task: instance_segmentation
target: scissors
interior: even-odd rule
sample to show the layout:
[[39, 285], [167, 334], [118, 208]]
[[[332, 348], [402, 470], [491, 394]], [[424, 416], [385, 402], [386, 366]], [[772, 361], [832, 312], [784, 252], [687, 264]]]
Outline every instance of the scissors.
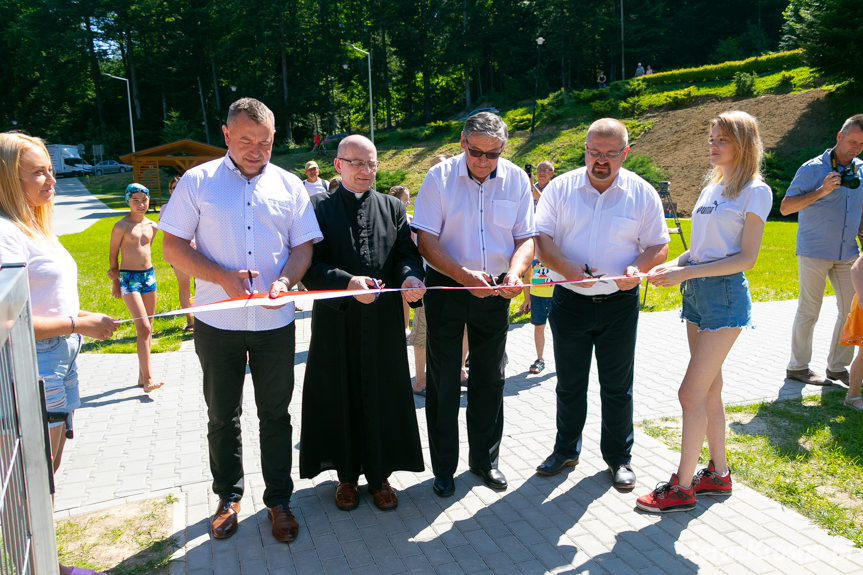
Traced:
[[590, 269], [589, 265], [585, 262], [584, 267], [583, 275], [587, 278], [593, 279], [597, 279], [601, 278], [606, 274], [603, 274], [595, 275]]

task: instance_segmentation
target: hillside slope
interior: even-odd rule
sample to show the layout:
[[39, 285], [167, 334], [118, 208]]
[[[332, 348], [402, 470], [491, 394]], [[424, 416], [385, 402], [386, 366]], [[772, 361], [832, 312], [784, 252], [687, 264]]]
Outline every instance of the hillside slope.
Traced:
[[765, 149], [773, 152], [780, 161], [786, 160], [804, 148], [830, 142], [839, 126], [833, 125], [825, 99], [828, 93], [824, 89], [811, 91], [780, 95], [771, 94], [749, 99], [713, 102], [686, 109], [665, 111], [646, 116], [653, 124], [650, 130], [633, 143], [630, 153], [634, 155], [651, 155], [660, 166], [669, 172], [670, 192], [680, 215], [689, 215], [702, 188], [704, 176], [709, 169], [707, 140], [710, 120], [726, 110], [743, 110], [758, 118]]

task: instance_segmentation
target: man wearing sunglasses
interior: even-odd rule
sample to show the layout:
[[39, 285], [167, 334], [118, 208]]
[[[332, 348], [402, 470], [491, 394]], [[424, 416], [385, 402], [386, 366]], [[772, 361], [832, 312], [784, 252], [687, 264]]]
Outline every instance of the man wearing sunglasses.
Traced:
[[534, 218], [529, 179], [525, 171], [501, 157], [508, 137], [506, 125], [496, 114], [481, 112], [468, 118], [461, 134], [462, 153], [432, 167], [418, 192], [412, 228], [417, 232], [419, 249], [429, 264], [425, 282], [430, 286], [465, 286], [470, 290], [430, 290], [425, 296], [427, 327], [427, 380], [426, 411], [435, 493], [443, 498], [454, 494], [454, 476], [458, 462], [459, 440], [458, 421], [463, 330], [467, 327], [470, 355], [470, 382], [468, 386], [467, 426], [470, 469], [493, 489], [506, 490], [506, 478], [497, 466], [503, 427], [504, 356], [508, 323], [509, 300], [521, 292], [521, 278], [533, 258]]
[[[830, 385], [834, 380], [849, 384], [848, 366], [853, 358], [853, 346], [840, 346], [840, 335], [850, 308], [855, 291], [851, 278], [851, 268], [858, 255], [857, 237], [863, 227], [863, 188], [859, 185], [863, 174], [863, 162], [856, 157], [863, 152], [863, 114], [858, 114], [847, 119], [836, 136], [836, 145], [819, 156], [809, 160], [798, 169], [780, 205], [782, 215], [798, 213], [798, 223], [796, 253], [798, 261], [799, 292], [798, 305], [792, 328], [791, 355], [785, 378], [813, 385]], [[827, 278], [834, 289], [838, 311], [827, 359], [826, 379], [810, 369], [813, 332], [819, 316]]]
[[[602, 401], [602, 427], [600, 449], [617, 489], [631, 490], [635, 484], [635, 474], [630, 465], [633, 440], [633, 386], [634, 356], [639, 305], [639, 271], [647, 271], [666, 260], [669, 237], [659, 196], [651, 185], [622, 166], [629, 148], [626, 128], [619, 120], [607, 118], [594, 122], [587, 131], [585, 150], [586, 166], [560, 175], [544, 190], [537, 207], [538, 249], [544, 264], [553, 271], [553, 280], [579, 280], [597, 277], [595, 282], [555, 286], [549, 320], [553, 336], [553, 346], [557, 372], [557, 434], [553, 451], [537, 468], [537, 473], [546, 476], [554, 475], [578, 463], [582, 445], [582, 434], [587, 412], [587, 390], [592, 354], [596, 357]], [[613, 281], [599, 279], [604, 276], [627, 276]]]

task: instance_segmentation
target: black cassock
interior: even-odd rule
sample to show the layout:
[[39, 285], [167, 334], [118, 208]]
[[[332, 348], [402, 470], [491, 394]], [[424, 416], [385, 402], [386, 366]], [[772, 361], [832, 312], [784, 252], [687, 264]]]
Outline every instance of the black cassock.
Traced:
[[[300, 448], [300, 477], [311, 478], [328, 469], [337, 469], [341, 480], [356, 481], [362, 473], [372, 488], [378, 487], [395, 470], [420, 471], [424, 469], [408, 365], [401, 293], [386, 293], [370, 304], [363, 304], [351, 297], [315, 301], [312, 317], [312, 333], [304, 380]], [[308, 290], [346, 289], [351, 276], [358, 275], [381, 279], [388, 287], [399, 288], [407, 276], [423, 277], [422, 260], [411, 238], [404, 205], [394, 197], [371, 191], [359, 197], [341, 186], [330, 194], [318, 194], [311, 199], [324, 239], [315, 245], [312, 263], [302, 281]]]

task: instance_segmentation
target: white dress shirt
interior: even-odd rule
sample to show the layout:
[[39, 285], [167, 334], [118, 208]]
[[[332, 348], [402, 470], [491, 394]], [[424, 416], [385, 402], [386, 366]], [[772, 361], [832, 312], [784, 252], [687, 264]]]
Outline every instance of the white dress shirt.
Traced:
[[[186, 240], [195, 239], [197, 252], [227, 269], [236, 270], [247, 269], [259, 271], [260, 275], [252, 281], [254, 290], [263, 293], [268, 292], [270, 284], [278, 278], [292, 248], [309, 241], [319, 242], [322, 236], [307, 194], [299, 178], [268, 162], [260, 174], [250, 179], [243, 176], [227, 154], [224, 158], [208, 162], [191, 169], [184, 174], [169, 202], [170, 207], [159, 223], [160, 229]], [[294, 305], [290, 303], [276, 310], [256, 308], [196, 313], [202, 321], [218, 329], [256, 331], [273, 330], [287, 325], [294, 320]], [[197, 279], [195, 304], [206, 304], [227, 298], [226, 292], [217, 284]]]
[[415, 230], [422, 230], [437, 236], [441, 245], [458, 264], [473, 270], [481, 270], [495, 277], [508, 271], [516, 240], [535, 236], [534, 211], [530, 183], [526, 172], [508, 160], [500, 157], [495, 171], [481, 183], [470, 176], [462, 153], [431, 168], [424, 179], [417, 196], [411, 228]]
[[[668, 243], [670, 239], [659, 195], [651, 185], [632, 172], [622, 168], [612, 185], [601, 194], [590, 184], [587, 169], [583, 167], [566, 173], [551, 181], [540, 198], [536, 213], [537, 230], [551, 237], [568, 260], [589, 265], [596, 273], [612, 276], [622, 275], [628, 266], [647, 248]], [[613, 293], [619, 289], [614, 281], [601, 281], [588, 288], [566, 283], [564, 287], [584, 295], [599, 295]], [[575, 278], [565, 278], [552, 271], [552, 279], [559, 280]]]

